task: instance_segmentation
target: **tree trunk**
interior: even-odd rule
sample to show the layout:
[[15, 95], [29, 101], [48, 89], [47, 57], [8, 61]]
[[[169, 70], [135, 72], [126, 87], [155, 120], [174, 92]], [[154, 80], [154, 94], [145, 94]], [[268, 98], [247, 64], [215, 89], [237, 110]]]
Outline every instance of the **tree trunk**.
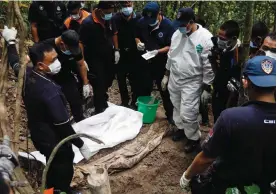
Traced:
[[[11, 139], [12, 137], [10, 131], [12, 130], [8, 130], [8, 117], [6, 103], [7, 82], [8, 74], [8, 70], [7, 53], [7, 49], [5, 45], [5, 43], [3, 47], [3, 52], [1, 62], [2, 60], [2, 66], [0, 72], [0, 128], [3, 136], [6, 135], [8, 135]], [[8, 27], [12, 27], [14, 24], [14, 16], [13, 5], [13, 1], [10, 1], [8, 4], [7, 17], [7, 23]]]
[[198, 6], [198, 13], [197, 14], [200, 19], [203, 19], [203, 13], [202, 8], [203, 2], [201, 1], [199, 1]]
[[[19, 30], [17, 30], [21, 33], [19, 35], [20, 39], [19, 44], [19, 51], [20, 59], [19, 64], [21, 65], [18, 77], [17, 93], [16, 98], [15, 107], [14, 126], [14, 135], [13, 137], [15, 142], [19, 141], [20, 128], [21, 110], [22, 93], [24, 81], [24, 76], [26, 68], [26, 54], [24, 42], [26, 37], [27, 32], [25, 23], [24, 22], [23, 18], [20, 12], [19, 6], [19, 2], [15, 1], [14, 3], [14, 7], [15, 13], [19, 26]], [[14, 147], [13, 151], [17, 154], [18, 153], [19, 145], [14, 143]]]

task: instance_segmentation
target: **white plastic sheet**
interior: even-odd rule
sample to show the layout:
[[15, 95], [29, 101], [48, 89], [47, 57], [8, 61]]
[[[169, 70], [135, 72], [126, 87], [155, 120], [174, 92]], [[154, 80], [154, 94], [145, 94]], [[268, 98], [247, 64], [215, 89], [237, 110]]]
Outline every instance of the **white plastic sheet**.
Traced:
[[[111, 104], [110, 103], [108, 108], [103, 113], [93, 116], [73, 125], [74, 130], [78, 133], [84, 133], [90, 135], [103, 141], [105, 145], [101, 144], [101, 145], [91, 141], [90, 139], [82, 138], [87, 145], [95, 155], [100, 149], [113, 147], [121, 143], [134, 138], [137, 136], [142, 126], [142, 113], [123, 107]], [[74, 163], [80, 162], [83, 158], [78, 148], [73, 145], [73, 150], [75, 154]], [[37, 151], [31, 153], [38, 160], [45, 164], [47, 159]], [[29, 157], [25, 152], [19, 152], [19, 155], [23, 157]], [[34, 157], [30, 156], [31, 160]]]

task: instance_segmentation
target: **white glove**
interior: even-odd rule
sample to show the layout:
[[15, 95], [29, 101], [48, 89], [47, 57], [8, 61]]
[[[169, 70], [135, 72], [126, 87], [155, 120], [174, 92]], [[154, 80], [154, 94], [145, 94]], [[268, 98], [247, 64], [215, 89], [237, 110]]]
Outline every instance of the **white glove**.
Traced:
[[201, 103], [205, 106], [207, 106], [209, 101], [211, 97], [211, 94], [205, 90], [204, 89], [201, 95]]
[[6, 42], [8, 42], [10, 44], [15, 44], [16, 34], [17, 36], [17, 31], [13, 26], [10, 30], [7, 26], [4, 26], [4, 30], [2, 31], [2, 35]]
[[89, 148], [85, 143], [80, 149], [79, 149], [83, 157], [87, 160], [89, 160], [92, 156], [93, 155]]
[[184, 192], [188, 193], [191, 192], [190, 182], [191, 181], [185, 178], [186, 171], [185, 171], [182, 176], [180, 180], [180, 186]]
[[158, 52], [158, 50], [152, 50], [154, 51], [150, 51], [148, 52], [152, 55], [154, 55], [154, 57], [157, 56]]
[[145, 49], [145, 44], [140, 42], [140, 43], [137, 44], [137, 49], [140, 51], [144, 51]]
[[163, 79], [162, 80], [161, 85], [162, 91], [165, 91], [167, 88], [167, 86], [169, 78], [167, 75], [164, 75]]
[[234, 92], [238, 90], [236, 88], [229, 80], [227, 86], [227, 87], [230, 92]]
[[89, 84], [85, 84], [87, 85], [83, 85], [83, 95], [85, 99], [88, 98], [88, 97], [93, 95], [93, 90], [91, 85]]
[[115, 51], [115, 64], [119, 64], [118, 63], [120, 59], [120, 55], [119, 51]]

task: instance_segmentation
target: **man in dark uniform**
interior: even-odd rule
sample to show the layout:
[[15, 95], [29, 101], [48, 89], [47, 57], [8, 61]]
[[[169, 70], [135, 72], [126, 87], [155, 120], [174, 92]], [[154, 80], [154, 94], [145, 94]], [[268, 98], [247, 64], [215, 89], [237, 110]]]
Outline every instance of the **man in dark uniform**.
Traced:
[[54, 48], [58, 54], [58, 58], [61, 63], [61, 70], [57, 74], [52, 77], [61, 87], [64, 94], [66, 98], [69, 103], [75, 122], [78, 122], [84, 119], [83, 115], [82, 104], [82, 99], [79, 92], [77, 82], [72, 72], [72, 71], [77, 69], [79, 70], [79, 74], [82, 79], [83, 87], [83, 97], [86, 98], [92, 94], [92, 88], [88, 81], [87, 74], [87, 65], [84, 60], [82, 52], [79, 43], [79, 35], [73, 30], [68, 30], [63, 32], [61, 36], [56, 38], [49, 39], [44, 41], [44, 43], [49, 44]]
[[[200, 194], [223, 194], [227, 188], [237, 187], [241, 193], [246, 193], [243, 187], [255, 184], [260, 187], [260, 193], [265, 194], [269, 194], [270, 185], [276, 178], [276, 104], [274, 94], [276, 87], [276, 60], [266, 56], [257, 56], [247, 61], [244, 71], [242, 81], [244, 89], [248, 90], [249, 97], [250, 101], [241, 107], [230, 108], [222, 112], [215, 125], [203, 145], [203, 151], [199, 153], [183, 175], [180, 181], [180, 185], [185, 191]], [[206, 171], [209, 166], [210, 168]]]
[[[52, 76], [60, 71], [61, 67], [56, 50], [50, 45], [42, 42], [37, 44], [36, 44], [30, 49], [29, 54], [31, 60], [33, 64], [33, 70], [27, 71], [26, 75], [23, 94], [24, 103], [27, 111], [28, 125], [33, 143], [36, 149], [46, 156], [46, 160], [48, 160], [53, 149], [61, 140], [76, 133], [69, 122], [69, 117], [66, 106], [66, 101], [59, 85], [58, 85], [53, 81]], [[81, 153], [85, 159], [89, 159], [92, 155], [87, 145], [79, 138], [77, 138], [68, 143], [63, 145], [58, 151], [53, 160], [47, 175], [47, 187], [50, 188], [54, 187], [57, 192], [63, 191], [67, 193], [71, 193], [70, 185], [73, 175], [73, 161], [74, 155], [71, 143], [79, 148]], [[16, 30], [5, 27], [2, 34], [8, 45], [8, 60], [16, 73], [17, 69], [15, 64], [20, 67], [18, 55], [15, 45]]]
[[80, 30], [80, 40], [84, 48], [84, 53], [85, 59], [88, 64], [89, 70], [88, 74], [88, 78], [93, 87], [95, 110], [96, 113], [100, 113], [104, 111], [108, 106], [107, 101], [108, 101], [108, 97], [107, 93], [108, 89], [112, 84], [114, 77], [114, 50], [113, 45], [112, 38], [116, 33], [115, 28], [111, 21], [112, 15], [114, 11], [114, 2], [108, 1], [99, 1], [97, 8], [93, 10], [91, 15], [89, 16], [82, 22]]
[[137, 22], [140, 18], [140, 15], [136, 14], [133, 10], [133, 2], [129, 1], [120, 1], [120, 12], [114, 15], [112, 19], [115, 24], [117, 33], [117, 37], [114, 44], [118, 49], [115, 54], [115, 55], [120, 53], [120, 57], [117, 68], [117, 77], [121, 98], [121, 102], [124, 107], [129, 107], [129, 97], [126, 80], [128, 76], [128, 78], [131, 88], [133, 95], [132, 94], [131, 107], [135, 107], [136, 100], [137, 96], [135, 94], [136, 90], [135, 88], [138, 84], [136, 79], [135, 81], [136, 65], [137, 51], [135, 39], [135, 31]]
[[240, 80], [240, 72], [241, 67], [239, 61], [239, 46], [240, 44], [238, 39], [240, 31], [238, 23], [232, 20], [230, 20], [223, 23], [219, 29], [217, 37], [213, 37], [214, 42], [214, 46], [212, 49], [212, 54], [210, 58], [210, 61], [212, 65], [215, 76], [213, 87], [212, 102], [212, 106], [214, 118], [214, 123], [215, 123], [221, 112], [228, 107], [232, 107], [237, 106], [238, 93]]
[[57, 1], [33, 1], [29, 8], [28, 19], [30, 21], [31, 25], [31, 30], [33, 38], [36, 43], [43, 40], [60, 36], [62, 32], [61, 28], [65, 19], [67, 15], [66, 8], [64, 4], [64, 3]]
[[171, 21], [167, 18], [161, 14], [159, 6], [157, 2], [148, 2], [145, 6], [143, 10], [143, 16], [138, 22], [136, 33], [136, 38], [137, 48], [140, 52], [140, 56], [141, 55], [146, 52], [150, 52], [155, 57], [148, 60], [146, 60], [140, 57], [139, 63], [141, 63], [140, 73], [144, 76], [140, 78], [141, 82], [141, 88], [136, 95], [141, 96], [150, 96], [152, 91], [153, 85], [153, 81], [155, 81], [160, 92], [163, 101], [163, 105], [165, 109], [167, 118], [172, 123], [173, 110], [173, 106], [171, 102], [169, 93], [167, 87], [164, 92], [161, 87], [161, 82], [165, 73], [165, 67], [167, 60], [167, 53], [169, 49], [171, 42], [171, 38], [175, 30]]
[[64, 21], [63, 30], [65, 30], [69, 29], [74, 30], [79, 34], [81, 24], [84, 19], [90, 15], [90, 13], [82, 9], [81, 8], [81, 1], [69, 1], [67, 5], [67, 9], [70, 16]]

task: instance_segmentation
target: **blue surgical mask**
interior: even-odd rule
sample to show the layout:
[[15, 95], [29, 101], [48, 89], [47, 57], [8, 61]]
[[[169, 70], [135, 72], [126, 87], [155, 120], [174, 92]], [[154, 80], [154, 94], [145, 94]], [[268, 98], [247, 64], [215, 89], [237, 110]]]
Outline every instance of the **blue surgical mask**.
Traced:
[[126, 16], [130, 16], [131, 15], [133, 11], [133, 7], [125, 7], [121, 9], [121, 12]]
[[64, 50], [66, 51], [61, 51], [66, 55], [71, 55], [71, 54], [70, 50]]
[[151, 26], [152, 26], [152, 27], [157, 25], [159, 21], [158, 19], [153, 23], [148, 25]]
[[181, 33], [186, 35], [186, 34], [190, 33], [191, 30], [187, 30], [187, 27], [179, 27], [178, 29]]
[[108, 14], [104, 14], [104, 17], [101, 18], [107, 21], [110, 20], [111, 20], [112, 16], [112, 13]]

